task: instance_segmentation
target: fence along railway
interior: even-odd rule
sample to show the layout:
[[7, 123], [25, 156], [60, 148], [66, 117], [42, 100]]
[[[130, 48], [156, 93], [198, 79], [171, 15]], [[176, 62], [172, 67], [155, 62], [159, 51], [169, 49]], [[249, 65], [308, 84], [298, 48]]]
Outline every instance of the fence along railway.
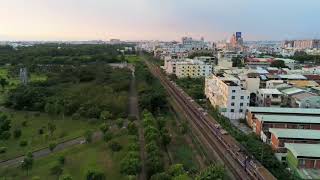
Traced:
[[266, 180], [272, 180], [276, 179], [263, 165], [256, 160], [230, 135], [214, 120], [212, 116], [208, 115], [202, 108], [200, 105], [193, 101], [191, 97], [184, 93], [182, 89], [178, 87], [175, 83], [169, 80], [167, 76], [162, 73], [159, 67], [145, 60], [145, 62], [153, 75], [158, 78], [169, 94], [181, 107], [189, 118], [188, 118], [194, 126], [193, 127], [197, 129], [205, 139], [209, 143], [211, 147], [220, 158], [231, 173], [234, 179], [243, 179]]

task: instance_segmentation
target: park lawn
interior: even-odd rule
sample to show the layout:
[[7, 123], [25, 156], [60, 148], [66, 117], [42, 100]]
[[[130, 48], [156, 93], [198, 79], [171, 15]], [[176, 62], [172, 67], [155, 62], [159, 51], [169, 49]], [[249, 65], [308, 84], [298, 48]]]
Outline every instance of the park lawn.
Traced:
[[[99, 123], [92, 124], [84, 120], [73, 120], [69, 117], [65, 117], [64, 119], [60, 116], [51, 117], [43, 112], [38, 116], [34, 113], [22, 111], [11, 111], [7, 110], [6, 112], [11, 120], [11, 130], [12, 134], [9, 140], [3, 141], [0, 142], [0, 147], [7, 147], [7, 152], [0, 155], [0, 161], [16, 157], [24, 154], [29, 151], [32, 151], [47, 147], [52, 141], [57, 142], [62, 142], [74, 138], [81, 136], [89, 129], [97, 129]], [[48, 127], [47, 129], [48, 122], [52, 122], [56, 125], [56, 129], [54, 132], [52, 137], [49, 135], [44, 135], [49, 134]], [[21, 137], [17, 139], [13, 138], [13, 131], [17, 128], [21, 129], [22, 133]], [[20, 143], [23, 139], [28, 141], [28, 145], [24, 147], [20, 147]], [[41, 135], [38, 132], [40, 128], [44, 128], [44, 134]], [[23, 121], [27, 121], [27, 126], [25, 127], [21, 126]]]
[[90, 144], [85, 144], [70, 148], [60, 152], [56, 153], [44, 158], [36, 160], [33, 167], [28, 176], [25, 171], [23, 171], [18, 167], [14, 167], [0, 168], [0, 177], [4, 177], [6, 180], [15, 179], [30, 179], [35, 176], [48, 180], [56, 180], [58, 176], [50, 174], [50, 169], [57, 161], [60, 156], [64, 156], [66, 158], [66, 162], [63, 168], [63, 174], [67, 174], [71, 175], [75, 179], [85, 179], [85, 176], [88, 169], [94, 169], [99, 170], [105, 173], [106, 179], [119, 180], [127, 180], [128, 178], [120, 174], [120, 162], [124, 157], [127, 152], [128, 145], [131, 139], [126, 135], [112, 139], [118, 141], [122, 145], [123, 149], [118, 152], [111, 152], [109, 148], [107, 143], [101, 141]]
[[141, 60], [139, 56], [133, 55], [128, 55], [124, 57], [126, 58], [126, 60], [130, 63], [135, 63], [140, 61]]

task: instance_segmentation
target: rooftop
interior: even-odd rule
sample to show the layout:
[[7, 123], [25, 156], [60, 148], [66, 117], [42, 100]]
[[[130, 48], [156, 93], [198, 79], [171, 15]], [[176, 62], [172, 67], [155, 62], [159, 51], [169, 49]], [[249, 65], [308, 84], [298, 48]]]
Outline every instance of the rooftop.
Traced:
[[290, 87], [292, 88], [287, 88], [280, 91], [285, 94], [290, 95], [302, 92], [306, 91], [305, 90], [294, 87]]
[[320, 130], [316, 130], [298, 129], [284, 129], [274, 128], [270, 128], [269, 131], [270, 132], [276, 136], [278, 138], [284, 138], [301, 139], [313, 139], [320, 140]]
[[275, 60], [280, 60], [285, 62], [286, 63], [293, 63], [296, 61], [292, 59], [279, 58], [275, 58]]
[[286, 75], [279, 75], [278, 74], [279, 78], [283, 79], [296, 80], [304, 80], [308, 79], [304, 76], [300, 74], [290, 74]]
[[277, 89], [259, 89], [258, 92], [260, 92], [262, 94], [279, 94], [277, 95], [283, 94]]
[[273, 122], [278, 123], [276, 122], [283, 123], [293, 123], [310, 124], [320, 124], [320, 117], [314, 116], [306, 116], [300, 117], [302, 116], [286, 115], [266, 115], [259, 114], [255, 115], [256, 118], [264, 122]]
[[294, 114], [311, 115], [320, 115], [320, 109], [316, 109], [302, 108], [287, 108], [269, 107], [249, 107], [248, 110], [255, 113], [265, 113], [282, 114]]
[[320, 150], [320, 144], [307, 144], [289, 143], [285, 143], [285, 147], [292, 152], [292, 153], [296, 158], [301, 157], [311, 157], [320, 158], [320, 153], [319, 148]]

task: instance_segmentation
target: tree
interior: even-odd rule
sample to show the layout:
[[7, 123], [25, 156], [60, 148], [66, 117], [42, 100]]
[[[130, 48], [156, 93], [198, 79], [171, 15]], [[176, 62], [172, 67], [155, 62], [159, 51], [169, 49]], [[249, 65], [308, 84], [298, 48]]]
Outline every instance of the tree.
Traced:
[[197, 175], [195, 179], [198, 180], [210, 180], [223, 179], [223, 178], [225, 175], [225, 168], [224, 170], [223, 166], [217, 165], [210, 165], [210, 166], [202, 171]]
[[237, 56], [238, 57], [233, 57], [232, 60], [232, 67], [244, 67], [244, 65], [241, 57]]
[[285, 68], [286, 66], [284, 61], [280, 60], [276, 60], [272, 62], [270, 66], [273, 67], [281, 68]]
[[3, 91], [5, 87], [6, 86], [9, 84], [7, 80], [4, 78], [0, 78], [0, 84], [2, 88]]
[[20, 129], [15, 129], [14, 132], [14, 138], [18, 138], [21, 137], [22, 133]]
[[121, 150], [122, 148], [122, 146], [117, 142], [116, 141], [112, 141], [109, 145], [109, 147], [113, 152], [117, 152]]
[[168, 174], [164, 172], [160, 173], [157, 173], [151, 176], [150, 180], [171, 180], [171, 176]]
[[55, 142], [51, 142], [49, 145], [49, 150], [52, 152], [55, 148], [57, 145]]
[[28, 174], [29, 170], [32, 169], [33, 163], [33, 156], [31, 152], [29, 152], [25, 157], [22, 162], [21, 167], [23, 170], [26, 170], [28, 176]]
[[128, 125], [128, 132], [130, 135], [134, 135], [138, 134], [138, 129], [135, 123], [133, 122], [129, 122]]
[[86, 142], [91, 143], [92, 141], [93, 132], [91, 130], [87, 130], [85, 133], [85, 138]]
[[55, 130], [56, 130], [56, 126], [53, 122], [49, 122], [48, 125], [48, 129], [50, 133], [51, 137], [52, 137]]
[[119, 129], [120, 128], [123, 126], [124, 122], [125, 121], [121, 118], [118, 118], [116, 121], [116, 123]]
[[87, 171], [86, 175], [86, 179], [89, 180], [105, 180], [106, 178], [103, 172], [93, 169], [91, 169]]
[[71, 175], [67, 174], [65, 174], [61, 176], [60, 175], [59, 180], [72, 180], [73, 179]]
[[0, 139], [2, 140], [6, 140], [10, 138], [11, 120], [6, 116], [6, 115], [2, 114], [0, 116]]
[[111, 118], [112, 116], [112, 114], [108, 111], [102, 111], [100, 114], [100, 119], [103, 120], [107, 120]]
[[122, 174], [129, 175], [136, 175], [140, 172], [141, 168], [141, 163], [139, 158], [139, 154], [136, 152], [129, 152], [125, 158], [121, 161], [120, 167], [120, 171]]
[[111, 132], [106, 132], [103, 137], [104, 141], [107, 142], [111, 140], [113, 136]]
[[175, 165], [171, 165], [168, 170], [168, 172], [171, 176], [175, 177], [176, 176], [182, 175], [182, 174], [186, 173], [184, 169], [183, 164], [173, 164]]
[[65, 163], [65, 157], [63, 156], [59, 156], [58, 160], [59, 164], [64, 165]]
[[107, 130], [108, 132], [109, 126], [107, 123], [102, 123], [100, 126], [100, 129], [103, 134], [106, 134]]
[[45, 112], [49, 114], [50, 115], [55, 115], [57, 111], [56, 108], [55, 104], [51, 103], [46, 103], [45, 106]]

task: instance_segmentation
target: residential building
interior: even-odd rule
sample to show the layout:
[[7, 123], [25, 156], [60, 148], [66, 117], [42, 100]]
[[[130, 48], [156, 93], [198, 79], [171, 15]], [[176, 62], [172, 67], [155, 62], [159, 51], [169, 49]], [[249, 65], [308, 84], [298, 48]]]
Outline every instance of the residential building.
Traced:
[[281, 97], [282, 93], [277, 89], [258, 89], [256, 97], [257, 97], [257, 101], [256, 101], [258, 106], [265, 107], [276, 106], [280, 106], [281, 102]]
[[213, 106], [218, 108], [222, 115], [232, 120], [240, 119], [245, 118], [245, 114], [246, 110], [249, 105], [249, 92], [240, 86], [240, 80], [232, 76], [228, 75], [212, 75], [205, 78], [205, 94]]
[[194, 78], [198, 77], [202, 77], [209, 76], [211, 73], [212, 75], [212, 65], [199, 60], [193, 59], [172, 59], [170, 60], [166, 60], [164, 66], [165, 71], [169, 74], [175, 74], [178, 78], [189, 77]]

